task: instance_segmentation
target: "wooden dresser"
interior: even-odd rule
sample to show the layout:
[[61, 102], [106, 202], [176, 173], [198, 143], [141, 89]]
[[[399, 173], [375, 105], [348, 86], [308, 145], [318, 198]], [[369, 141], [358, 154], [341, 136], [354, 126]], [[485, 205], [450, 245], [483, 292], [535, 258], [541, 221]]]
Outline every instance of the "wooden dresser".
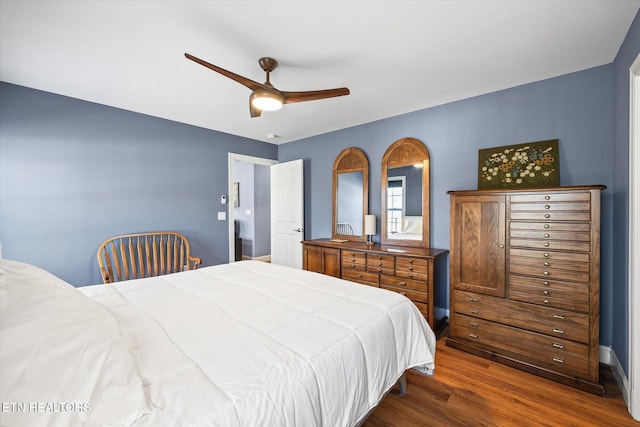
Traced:
[[445, 259], [446, 250], [423, 248], [400, 247], [375, 245], [370, 248], [363, 242], [334, 242], [329, 239], [303, 240], [303, 269], [318, 272], [363, 284], [382, 288], [403, 294], [414, 302], [431, 326], [435, 330], [434, 309], [434, 284], [436, 277], [436, 265]]
[[597, 394], [604, 394], [599, 380], [600, 198], [604, 186], [581, 186], [530, 190], [513, 190], [451, 191], [450, 262], [450, 327], [447, 345], [498, 361], [517, 368]]

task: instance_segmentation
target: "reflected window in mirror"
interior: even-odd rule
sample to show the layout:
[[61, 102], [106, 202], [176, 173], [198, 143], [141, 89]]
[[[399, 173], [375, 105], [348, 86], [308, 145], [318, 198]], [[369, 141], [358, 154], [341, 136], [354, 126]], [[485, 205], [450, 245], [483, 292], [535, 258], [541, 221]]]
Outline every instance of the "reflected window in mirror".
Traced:
[[382, 228], [382, 243], [399, 246], [429, 246], [429, 154], [425, 145], [417, 139], [405, 138], [395, 142], [386, 151], [382, 161]]
[[364, 215], [368, 213], [368, 193], [369, 171], [368, 159], [362, 150], [354, 147], [350, 147], [342, 151], [335, 159], [333, 169], [333, 203], [332, 226], [332, 238], [353, 241], [367, 241], [364, 232]]

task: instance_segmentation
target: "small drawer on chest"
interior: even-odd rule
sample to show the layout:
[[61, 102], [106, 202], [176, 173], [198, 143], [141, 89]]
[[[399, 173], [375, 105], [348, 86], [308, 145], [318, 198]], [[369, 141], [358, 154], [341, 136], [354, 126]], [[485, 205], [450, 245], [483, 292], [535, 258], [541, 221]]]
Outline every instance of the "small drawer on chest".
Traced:
[[342, 251], [341, 258], [342, 256], [342, 266], [343, 270], [365, 271], [366, 267], [366, 253], [353, 251]]
[[397, 256], [396, 259], [396, 276], [404, 278], [427, 281], [429, 279], [428, 274], [428, 261], [424, 259]]
[[385, 275], [380, 275], [380, 281], [381, 285], [395, 287], [401, 289], [405, 289], [427, 293], [428, 291], [428, 286], [426, 282], [412, 279], [408, 279], [404, 278]]
[[367, 258], [367, 271], [372, 273], [389, 274], [394, 275], [394, 266], [395, 256], [387, 256], [381, 255], [369, 254]]
[[550, 192], [546, 193], [512, 195], [510, 199], [510, 218], [513, 220], [526, 220], [573, 221], [589, 221], [591, 218], [591, 207], [590, 192], [556, 193]]
[[[588, 287], [586, 284], [582, 286], [577, 285], [575, 290], [566, 290], [568, 286], [556, 287], [546, 280], [547, 285], [537, 286], [533, 286], [525, 283], [527, 278], [511, 275], [509, 290], [509, 298], [515, 300], [547, 306], [587, 313], [589, 312], [589, 295], [587, 291]], [[565, 281], [565, 285], [570, 284]], [[557, 284], [562, 282], [553, 282]]]
[[348, 269], [342, 268], [342, 278], [345, 279], [373, 286], [378, 286], [378, 279], [379, 275], [376, 273], [369, 273], [364, 271], [353, 269]]
[[409, 290], [410, 289], [404, 289], [383, 285], [381, 283], [381, 288], [389, 290], [395, 292], [399, 293], [404, 296], [415, 302], [428, 303], [428, 297], [427, 293]]

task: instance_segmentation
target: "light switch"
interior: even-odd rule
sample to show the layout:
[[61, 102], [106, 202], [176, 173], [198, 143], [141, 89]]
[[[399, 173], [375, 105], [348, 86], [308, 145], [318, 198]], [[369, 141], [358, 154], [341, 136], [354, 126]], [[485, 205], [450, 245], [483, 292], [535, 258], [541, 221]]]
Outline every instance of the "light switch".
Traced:
[[250, 216], [251, 214], [251, 210], [245, 210], [245, 215]]
[[226, 220], [226, 212], [222, 211], [223, 212], [218, 212], [218, 220]]

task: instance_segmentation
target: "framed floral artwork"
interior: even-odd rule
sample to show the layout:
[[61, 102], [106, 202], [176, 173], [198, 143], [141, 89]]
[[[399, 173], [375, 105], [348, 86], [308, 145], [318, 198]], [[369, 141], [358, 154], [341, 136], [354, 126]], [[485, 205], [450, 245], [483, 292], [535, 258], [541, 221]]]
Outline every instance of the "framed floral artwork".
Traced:
[[515, 145], [498, 147], [479, 150], [478, 173], [478, 189], [521, 188], [533, 188], [552, 187], [560, 185], [558, 139]]

